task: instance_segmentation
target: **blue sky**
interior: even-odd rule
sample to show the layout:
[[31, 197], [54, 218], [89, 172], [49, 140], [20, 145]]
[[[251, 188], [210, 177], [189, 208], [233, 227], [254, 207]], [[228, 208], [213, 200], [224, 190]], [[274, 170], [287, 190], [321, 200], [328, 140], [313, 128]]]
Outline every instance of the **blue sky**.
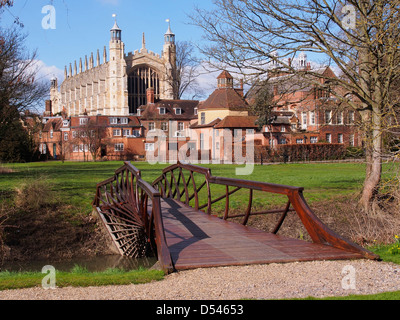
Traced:
[[[92, 53], [96, 54], [98, 48], [102, 54], [103, 47], [108, 45], [110, 38], [110, 30], [114, 23], [113, 13], [117, 14], [118, 25], [123, 31], [122, 35], [126, 48], [126, 53], [141, 48], [143, 31], [146, 36], [146, 48], [160, 54], [164, 41], [164, 34], [169, 26], [165, 19], [170, 19], [172, 30], [176, 35], [177, 41], [189, 41], [198, 42], [201, 38], [202, 31], [197, 27], [190, 25], [188, 15], [193, 13], [195, 5], [201, 8], [208, 8], [212, 6], [212, 0], [74, 0], [15, 0], [13, 7], [4, 11], [1, 17], [1, 26], [12, 26], [16, 16], [23, 25], [22, 31], [28, 34], [26, 46], [32, 51], [37, 49], [43, 76], [50, 78], [53, 74], [63, 78], [64, 67]], [[50, 4], [54, 6], [56, 14], [56, 29], [43, 29], [42, 22], [46, 15], [42, 13], [42, 8]]]

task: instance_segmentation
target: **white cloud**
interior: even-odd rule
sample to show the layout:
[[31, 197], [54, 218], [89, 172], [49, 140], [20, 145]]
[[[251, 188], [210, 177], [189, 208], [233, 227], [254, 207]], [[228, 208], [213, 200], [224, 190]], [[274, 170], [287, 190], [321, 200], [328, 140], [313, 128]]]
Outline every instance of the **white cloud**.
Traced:
[[63, 82], [64, 78], [64, 71], [60, 69], [55, 66], [50, 66], [46, 65], [46, 63], [40, 60], [36, 60], [34, 66], [37, 71], [37, 77], [36, 79], [40, 81], [50, 81], [52, 77], [56, 77], [58, 80], [59, 85]]

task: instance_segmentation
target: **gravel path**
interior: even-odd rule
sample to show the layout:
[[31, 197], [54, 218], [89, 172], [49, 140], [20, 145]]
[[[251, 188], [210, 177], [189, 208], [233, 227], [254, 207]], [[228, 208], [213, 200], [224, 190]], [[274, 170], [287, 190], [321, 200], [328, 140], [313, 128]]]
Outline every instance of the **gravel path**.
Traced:
[[[140, 285], [114, 286], [95, 288], [63, 288], [52, 290], [45, 290], [41, 288], [5, 291], [0, 292], [0, 300], [162, 300], [234, 300], [246, 298], [257, 299], [274, 299], [312, 296], [316, 297], [337, 296], [344, 296], [352, 294], [370, 294], [400, 290], [400, 266], [394, 264], [372, 261], [359, 260], [357, 261], [327, 261], [246, 266], [190, 270], [169, 275], [163, 281]], [[355, 275], [353, 282], [348, 281], [351, 269]], [[349, 286], [354, 285], [355, 289], [343, 289], [342, 284]]]

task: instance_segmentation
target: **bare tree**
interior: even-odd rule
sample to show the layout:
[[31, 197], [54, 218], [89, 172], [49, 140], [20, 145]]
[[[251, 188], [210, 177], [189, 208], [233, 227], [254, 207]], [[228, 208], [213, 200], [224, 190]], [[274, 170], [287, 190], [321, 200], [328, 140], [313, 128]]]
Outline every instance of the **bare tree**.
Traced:
[[84, 158], [87, 151], [91, 154], [93, 161], [95, 161], [99, 158], [102, 147], [105, 145], [105, 140], [107, 137], [107, 124], [100, 122], [99, 117], [94, 119], [90, 119], [87, 124], [82, 126], [76, 131], [77, 135], [73, 142], [76, 144], [83, 146]]
[[9, 125], [19, 118], [20, 113], [37, 107], [43, 102], [43, 98], [47, 95], [49, 89], [48, 85], [40, 82], [36, 78], [38, 70], [35, 65], [37, 56], [35, 52], [31, 54], [23, 45], [26, 38], [27, 37], [16, 29], [7, 29], [9, 30], [0, 29], [0, 141], [7, 133]]
[[197, 79], [200, 75], [200, 62], [195, 56], [195, 47], [189, 42], [186, 41], [176, 42], [176, 67], [175, 74], [173, 78], [175, 82], [174, 89], [174, 95], [175, 99], [181, 99], [184, 94], [191, 94], [193, 99], [194, 98], [203, 94], [201, 90], [198, 85]]
[[[382, 172], [382, 155], [383, 145], [382, 136], [386, 117], [394, 111], [394, 106], [398, 104], [398, 97], [391, 99], [390, 95], [393, 85], [400, 75], [399, 69], [400, 53], [398, 49], [400, 41], [400, 0], [308, 0], [300, 2], [296, 0], [215, 0], [215, 10], [209, 11], [197, 9], [191, 20], [205, 31], [205, 38], [212, 44], [203, 47], [203, 52], [215, 66], [223, 65], [250, 73], [255, 76], [260, 76], [268, 73], [268, 67], [271, 62], [278, 62], [281, 70], [294, 75], [307, 75], [309, 82], [317, 88], [328, 91], [339, 101], [338, 105], [345, 105], [357, 111], [361, 116], [360, 128], [364, 134], [367, 163], [366, 177], [359, 204], [368, 212], [379, 188]], [[310, 70], [296, 68], [290, 63], [301, 50], [323, 57], [325, 65], [334, 67], [340, 72], [339, 77], [332, 77]], [[323, 84], [320, 80], [327, 79]]]

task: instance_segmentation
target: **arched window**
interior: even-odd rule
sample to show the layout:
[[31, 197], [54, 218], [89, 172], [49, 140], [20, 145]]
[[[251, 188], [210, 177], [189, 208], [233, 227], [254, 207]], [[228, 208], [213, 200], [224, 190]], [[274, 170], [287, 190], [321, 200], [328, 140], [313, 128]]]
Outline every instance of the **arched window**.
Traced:
[[154, 88], [155, 100], [160, 99], [160, 79], [158, 74], [155, 70], [148, 66], [141, 66], [136, 68], [129, 74], [128, 79], [128, 89], [129, 109], [131, 114], [136, 114], [139, 107], [147, 104], [147, 88]]

